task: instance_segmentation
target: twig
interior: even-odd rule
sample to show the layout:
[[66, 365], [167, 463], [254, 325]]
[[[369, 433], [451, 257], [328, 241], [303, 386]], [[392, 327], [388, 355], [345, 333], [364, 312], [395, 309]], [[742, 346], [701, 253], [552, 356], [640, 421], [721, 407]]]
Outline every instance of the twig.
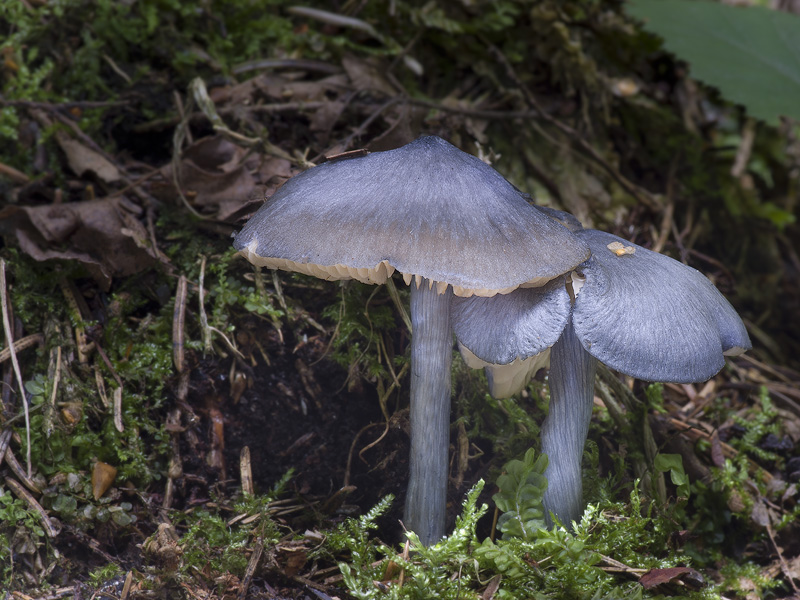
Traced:
[[246, 496], [252, 496], [254, 492], [251, 457], [249, 446], [243, 446], [240, 455], [240, 474], [242, 493]]
[[769, 365], [762, 362], [747, 354], [743, 354], [737, 358], [747, 362], [764, 372], [769, 374], [779, 379], [785, 383], [798, 385], [800, 382], [794, 382], [793, 380]]
[[105, 408], [108, 408], [110, 404], [108, 398], [105, 387], [105, 385], [99, 365], [95, 361], [94, 365], [95, 379], [98, 393]]
[[162, 174], [161, 169], [152, 169], [149, 173], [138, 178], [134, 180], [129, 183], [123, 188], [112, 193], [108, 197], [109, 199], [121, 196], [129, 191], [131, 191], [137, 186], [147, 181], [153, 177]]
[[458, 114], [480, 118], [499, 120], [533, 118], [541, 115], [539, 110], [502, 110], [478, 109], [455, 106], [450, 106], [427, 100], [415, 98], [405, 98], [404, 101], [409, 104], [443, 111]]
[[120, 596], [120, 600], [127, 600], [129, 596], [133, 581], [133, 575], [132, 570], [129, 570], [126, 575], [125, 581], [123, 585], [123, 589]]
[[30, 427], [30, 419], [24, 385], [14, 346], [13, 333], [10, 323], [8, 293], [6, 281], [5, 260], [0, 257], [0, 304], [2, 308], [2, 313], [3, 323], [7, 345], [18, 384], [20, 397], [22, 403], [25, 416], [26, 434], [26, 452], [27, 474], [28, 478], [32, 477], [31, 456]]
[[[52, 379], [52, 389], [49, 401], [49, 409], [45, 412], [46, 420], [45, 433], [48, 438], [55, 428], [52, 415], [55, 415], [58, 390], [61, 376], [62, 364], [62, 350], [61, 346], [57, 346], [55, 350], [56, 355], [54, 371]], [[51, 362], [52, 360], [52, 350], [51, 352]]]
[[242, 579], [240, 590], [238, 596], [238, 600], [245, 600], [250, 585], [263, 552], [263, 540], [260, 536], [256, 538], [252, 554], [248, 563], [246, 571]]
[[731, 168], [731, 175], [738, 179], [742, 177], [749, 161], [752, 151], [753, 144], [755, 139], [756, 127], [756, 121], [751, 117], [746, 119], [741, 132], [741, 141], [738, 148], [734, 162]]
[[392, 106], [401, 102], [402, 98], [401, 96], [396, 96], [386, 101], [375, 110], [342, 142], [342, 145], [345, 150], [349, 147], [353, 139], [360, 136], [369, 126], [376, 119], [386, 110]]
[[282, 68], [297, 69], [312, 71], [316, 71], [329, 74], [336, 74], [342, 72], [342, 68], [338, 66], [321, 61], [305, 59], [258, 59], [234, 66], [232, 70], [232, 74], [239, 74], [254, 70], [269, 69], [278, 69]]
[[[172, 179], [177, 193], [183, 204], [192, 215], [201, 220], [211, 220], [210, 216], [204, 215], [197, 211], [190, 203], [183, 192], [180, 179], [181, 155], [183, 145], [189, 135], [188, 133], [189, 125], [188, 119], [185, 117], [178, 122], [173, 134], [172, 163]], [[194, 100], [192, 95], [189, 95], [186, 111], [192, 110]]]
[[121, 433], [124, 432], [124, 427], [122, 419], [122, 399], [123, 389], [121, 386], [114, 389], [113, 396], [113, 420], [116, 430]]
[[185, 275], [179, 276], [175, 297], [172, 334], [173, 354], [173, 359], [175, 367], [178, 373], [182, 372], [185, 366], [184, 341], [184, 327], [187, 292], [188, 287]]
[[204, 353], [210, 353], [212, 348], [211, 343], [211, 334], [208, 322], [207, 314], [204, 305], [204, 282], [206, 262], [207, 260], [205, 256], [201, 256], [201, 260], [198, 286], [199, 288], [198, 292], [199, 314], [203, 339]]
[[305, 169], [314, 165], [300, 157], [294, 157], [264, 138], [250, 138], [228, 128], [217, 112], [216, 106], [208, 94], [206, 86], [203, 80], [198, 77], [193, 79], [189, 86], [191, 97], [203, 112], [211, 123], [214, 130], [218, 133], [239, 145], [250, 148], [257, 147], [261, 148], [265, 153], [275, 157], [284, 159]]
[[[320, 101], [294, 101], [279, 103], [268, 103], [249, 106], [220, 107], [217, 112], [223, 116], [245, 112], [270, 114], [277, 113], [310, 110], [316, 110], [329, 103]], [[157, 119], [136, 125], [131, 129], [135, 133], [146, 133], [175, 127], [181, 123], [181, 119], [176, 116]], [[186, 118], [187, 123], [192, 125], [207, 122], [207, 117], [202, 111], [187, 113]]]
[[15, 183], [26, 184], [30, 182], [30, 178], [25, 174], [10, 166], [0, 162], [0, 175], [4, 175], [10, 179]]
[[240, 358], [245, 359], [246, 357], [241, 353], [224, 333], [217, 328], [213, 327], [208, 327], [211, 331], [215, 332], [221, 336], [231, 350]]
[[[361, 435], [373, 427], [381, 425], [381, 423], [369, 423], [360, 430], [353, 439], [348, 456], [343, 483], [343, 487], [348, 487], [349, 485], [351, 466], [356, 444]], [[388, 430], [388, 422], [386, 426]]]
[[7, 477], [4, 482], [9, 486], [16, 496], [26, 502], [30, 508], [38, 514], [46, 533], [48, 537], [53, 538], [57, 536], [58, 530], [48, 516], [42, 507], [26, 489], [21, 484], [11, 477]]
[[631, 567], [611, 557], [602, 554], [598, 554], [608, 566], [600, 568], [608, 572], [615, 572], [631, 574], [638, 579], [642, 574], [646, 573], [649, 569]]
[[672, 229], [675, 204], [674, 199], [674, 193], [675, 171], [677, 167], [677, 159], [673, 159], [671, 162], [668, 175], [666, 190], [666, 198], [667, 204], [663, 211], [659, 234], [652, 248], [654, 252], [661, 252], [665, 245], [670, 232]]
[[11, 471], [17, 476], [24, 486], [28, 488], [32, 493], [41, 494], [41, 491], [32, 478], [28, 477], [23, 467], [17, 460], [10, 448], [7, 448], [5, 452], [5, 461]]
[[794, 582], [794, 578], [784, 557], [779, 546], [776, 542], [772, 528], [768, 521], [766, 527], [770, 539], [777, 555], [781, 566], [781, 570], [786, 578], [795, 595], [800, 594], [800, 590]]
[[400, 314], [401, 318], [406, 326], [409, 335], [412, 335], [412, 325], [411, 320], [401, 300], [397, 289], [392, 278], [388, 278], [386, 282], [390, 297], [393, 303]]
[[9, 106], [14, 107], [40, 109], [50, 111], [54, 111], [62, 109], [81, 108], [81, 109], [102, 108], [126, 106], [131, 104], [127, 101], [72, 101], [60, 103], [54, 103], [34, 101], [18, 100], [6, 100], [0, 99], [0, 107]]
[[93, 551], [102, 557], [107, 563], [111, 564], [120, 565], [120, 559], [110, 554], [102, 549], [98, 541], [76, 527], [69, 524], [65, 524], [64, 527], [67, 531], [89, 547]]
[[13, 431], [11, 428], [6, 428], [0, 435], [0, 466], [1, 466], [12, 437]]
[[[14, 351], [19, 352], [35, 344], [40, 344], [44, 342], [44, 336], [41, 334], [34, 334], [21, 338], [14, 343]], [[0, 350], [0, 363], [4, 362], [9, 359], [11, 355], [10, 347]]]
[[[174, 89], [173, 94], [175, 104], [179, 117], [181, 123], [186, 122], [186, 118], [184, 105], [179, 92]], [[187, 141], [190, 145], [193, 144], [193, 137], [191, 131], [191, 129], [187, 127], [185, 131]]]
[[109, 55], [104, 53], [102, 58], [107, 62], [114, 72], [116, 72], [128, 85], [132, 84], [132, 80], [129, 75], [122, 70], [114, 61]]
[[300, 6], [293, 6], [288, 8], [288, 12], [297, 15], [315, 19], [325, 23], [339, 27], [345, 27], [361, 31], [369, 35], [382, 43], [386, 41], [383, 35], [378, 32], [373, 26], [362, 20], [319, 9]]

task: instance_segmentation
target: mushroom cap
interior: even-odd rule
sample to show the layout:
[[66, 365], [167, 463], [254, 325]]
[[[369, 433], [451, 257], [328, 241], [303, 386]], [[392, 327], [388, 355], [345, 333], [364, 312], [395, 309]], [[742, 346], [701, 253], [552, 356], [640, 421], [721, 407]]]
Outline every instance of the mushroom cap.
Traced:
[[[583, 230], [575, 233], [591, 247], [592, 257], [581, 269], [586, 279], [573, 306], [573, 322], [576, 334], [587, 351], [613, 369], [640, 379], [683, 383], [705, 381], [724, 367], [724, 354], [740, 353], [752, 347], [747, 332], [739, 316], [730, 304], [706, 277], [696, 270], [668, 257], [646, 249], [611, 234], [595, 230]], [[616, 252], [608, 247], [615, 242], [623, 247]]]
[[571, 310], [571, 301], [565, 285], [565, 277], [561, 276], [538, 288], [519, 289], [510, 294], [488, 298], [454, 298], [451, 308], [451, 320], [454, 332], [460, 344], [480, 360], [495, 365], [507, 365], [518, 359], [524, 360], [549, 348], [558, 340], [569, 318]]
[[369, 283], [382, 283], [397, 268], [408, 280], [414, 275], [452, 286], [456, 296], [504, 294], [525, 283], [538, 285], [567, 271], [589, 258], [588, 248], [562, 225], [533, 208], [512, 185], [490, 166], [435, 136], [425, 136], [394, 150], [322, 164], [290, 179], [262, 206], [235, 237], [234, 247], [254, 264], [309, 273], [325, 279], [353, 278]]

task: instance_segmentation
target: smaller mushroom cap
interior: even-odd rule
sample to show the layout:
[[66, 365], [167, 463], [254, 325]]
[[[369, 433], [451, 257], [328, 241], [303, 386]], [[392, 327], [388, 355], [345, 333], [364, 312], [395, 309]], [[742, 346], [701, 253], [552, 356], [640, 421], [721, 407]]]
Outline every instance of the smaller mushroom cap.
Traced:
[[311, 274], [324, 279], [354, 278], [369, 283], [382, 283], [396, 268], [409, 281], [412, 276], [423, 277], [442, 285], [450, 284], [457, 296], [505, 294], [523, 284], [539, 285], [569, 270], [589, 258], [588, 248], [562, 225], [533, 208], [514, 187], [490, 166], [437, 137], [426, 136], [398, 149], [320, 165], [288, 180], [251, 218], [234, 240], [234, 247], [254, 264]]
[[570, 316], [571, 301], [565, 285], [565, 277], [561, 276], [549, 282], [544, 287], [519, 289], [510, 294], [488, 298], [454, 298], [451, 309], [451, 320], [456, 337], [461, 345], [484, 363], [504, 365], [539, 354], [551, 347], [559, 338]]
[[750, 349], [751, 343], [743, 323], [731, 305], [703, 274], [671, 258], [655, 253], [604, 231], [575, 229], [576, 236], [584, 240], [592, 251], [592, 257], [569, 276], [575, 299], [571, 305], [563, 276], [538, 289], [519, 289], [508, 295], [489, 298], [454, 298], [451, 320], [461, 351], [470, 366], [485, 367], [504, 382], [501, 393], [505, 396], [517, 392], [533, 373], [526, 361], [554, 344], [571, 315], [576, 335], [587, 352], [615, 370], [644, 380], [686, 383], [708, 380], [724, 366], [724, 355], [735, 355]]
[[739, 316], [730, 304], [705, 276], [696, 270], [668, 257], [646, 249], [611, 234], [595, 230], [583, 230], [575, 233], [591, 247], [592, 257], [581, 269], [586, 279], [577, 296], [573, 310], [575, 332], [586, 350], [609, 367], [631, 376], [645, 380], [683, 383], [705, 381], [721, 370], [724, 365], [724, 354], [738, 354], [752, 347], [747, 332]]

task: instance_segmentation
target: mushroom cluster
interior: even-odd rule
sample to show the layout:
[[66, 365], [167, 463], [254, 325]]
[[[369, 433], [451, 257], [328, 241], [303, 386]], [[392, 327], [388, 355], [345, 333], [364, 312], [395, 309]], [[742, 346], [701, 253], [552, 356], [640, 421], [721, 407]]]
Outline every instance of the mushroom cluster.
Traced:
[[450, 376], [453, 342], [450, 311], [453, 297], [488, 297], [511, 292], [520, 287], [540, 286], [572, 270], [590, 257], [588, 246], [556, 220], [530, 205], [523, 195], [485, 162], [461, 151], [438, 137], [424, 136], [398, 149], [322, 164], [289, 180], [263, 205], [234, 238], [234, 247], [255, 265], [310, 274], [327, 280], [354, 279], [366, 283], [381, 284], [397, 270], [411, 287], [410, 315], [412, 320], [410, 418], [411, 439], [410, 476], [404, 519], [407, 528], [417, 533], [424, 544], [432, 544], [444, 535], [449, 438]]
[[532, 205], [525, 196], [488, 165], [437, 137], [424, 136], [398, 149], [324, 163], [287, 181], [235, 235], [234, 247], [254, 265], [303, 273], [327, 280], [355, 279], [364, 283], [382, 284], [397, 270], [411, 289], [410, 475], [403, 521], [427, 546], [444, 536], [449, 438], [450, 385], [453, 333], [469, 366], [486, 368], [492, 395], [506, 397], [521, 389], [538, 369], [550, 362], [550, 411], [542, 430], [542, 449], [550, 458], [545, 508], [567, 524], [583, 511], [580, 464], [592, 409], [594, 373], [598, 359], [624, 374], [653, 381], [693, 382], [710, 378], [724, 366], [723, 354], [735, 354], [751, 347], [746, 330], [733, 308], [704, 276], [683, 264], [600, 231], [585, 230], [572, 215]]
[[542, 429], [542, 450], [549, 458], [544, 504], [548, 518], [551, 512], [567, 526], [582, 514], [581, 460], [592, 410], [595, 369], [598, 360], [624, 374], [650, 381], [685, 383], [704, 381], [714, 376], [725, 364], [724, 356], [739, 354], [752, 347], [746, 330], [736, 311], [705, 276], [682, 263], [602, 231], [584, 230], [574, 218], [563, 212], [561, 220], [591, 249], [592, 257], [570, 273], [537, 289], [521, 289], [499, 298], [456, 298], [452, 307], [452, 322], [462, 353], [469, 366], [486, 368], [491, 393], [497, 397], [508, 397], [520, 390], [537, 370], [549, 362], [550, 408]]

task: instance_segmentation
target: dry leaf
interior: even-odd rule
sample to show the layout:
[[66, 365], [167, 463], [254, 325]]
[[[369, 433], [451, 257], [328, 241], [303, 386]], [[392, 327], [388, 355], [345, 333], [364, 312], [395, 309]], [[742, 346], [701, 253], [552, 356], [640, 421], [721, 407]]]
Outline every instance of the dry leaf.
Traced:
[[109, 289], [112, 277], [131, 275], [151, 267], [157, 262], [156, 253], [150, 248], [144, 228], [135, 216], [129, 212], [122, 200], [105, 198], [96, 200], [35, 207], [10, 206], [0, 210], [0, 234], [16, 236], [21, 249], [37, 261], [56, 259], [80, 261], [104, 291]]
[[661, 584], [668, 583], [681, 576], [692, 572], [693, 570], [687, 567], [672, 567], [674, 568], [657, 569], [653, 569], [644, 574], [639, 581], [644, 588], [649, 590]]
[[[261, 203], [263, 199], [263, 189], [243, 160], [246, 150], [219, 136], [202, 138], [184, 151], [179, 170], [179, 181], [182, 191], [197, 210], [220, 221], [228, 221], [246, 207]], [[160, 199], [174, 203], [177, 196], [173, 182], [172, 165], [163, 166], [164, 183], [153, 187], [153, 193]]]
[[280, 544], [277, 548], [277, 555], [279, 564], [283, 567], [284, 574], [288, 577], [293, 577], [300, 571], [307, 561], [307, 548], [303, 540], [297, 540]]
[[91, 479], [93, 496], [95, 500], [99, 500], [111, 486], [115, 479], [117, 472], [116, 468], [106, 463], [98, 461], [94, 466]]
[[754, 505], [751, 512], [751, 520], [762, 527], [766, 527], [770, 524], [769, 513], [766, 504], [759, 500]]
[[120, 178], [120, 174], [117, 168], [101, 154], [87, 147], [60, 131], [56, 136], [57, 141], [64, 152], [71, 170], [80, 177], [89, 172], [94, 173], [98, 178], [107, 183], [117, 182]]
[[712, 463], [719, 468], [723, 467], [725, 460], [724, 453], [722, 449], [722, 445], [719, 438], [718, 430], [714, 430], [711, 437], [711, 453]]
[[387, 69], [387, 65], [377, 57], [369, 57], [365, 59], [359, 58], [352, 56], [345, 56], [342, 61], [342, 64], [355, 89], [359, 91], [365, 91], [378, 92], [389, 97], [394, 97], [397, 93], [396, 89], [385, 76]]

